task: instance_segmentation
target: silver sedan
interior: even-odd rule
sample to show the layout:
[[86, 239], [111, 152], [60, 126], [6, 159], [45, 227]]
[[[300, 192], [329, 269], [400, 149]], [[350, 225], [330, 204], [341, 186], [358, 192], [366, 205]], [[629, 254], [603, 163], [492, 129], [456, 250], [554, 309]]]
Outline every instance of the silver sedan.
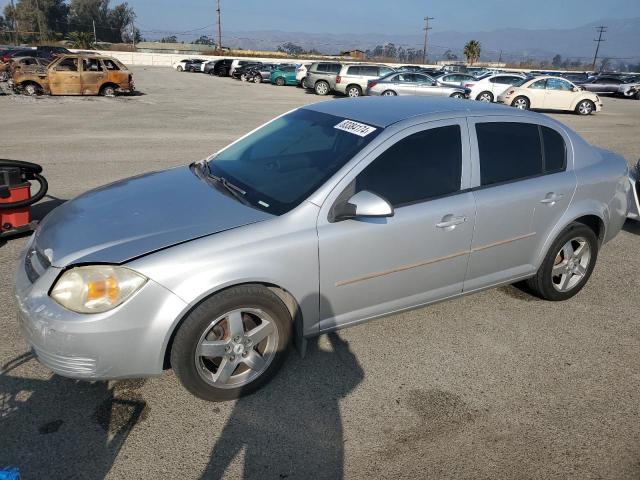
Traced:
[[89, 380], [158, 375], [171, 366], [186, 389], [205, 400], [227, 400], [255, 391], [275, 375], [293, 343], [303, 355], [308, 338], [390, 314], [525, 279], [533, 293], [549, 301], [566, 300], [580, 292], [594, 270], [599, 250], [621, 230], [631, 199], [627, 162], [617, 154], [592, 147], [566, 126], [546, 116], [481, 102], [406, 97], [350, 99], [316, 103], [280, 116], [208, 158], [192, 164], [131, 178], [88, 192], [58, 207], [41, 223], [16, 265], [15, 288], [20, 328], [39, 360], [59, 375]]
[[410, 95], [427, 96], [440, 96], [458, 98], [468, 98], [468, 91], [463, 88], [437, 84], [436, 80], [425, 74], [405, 72], [399, 73], [392, 73], [378, 79], [369, 81], [366, 90], [367, 95], [378, 96], [376, 95], [387, 96]]

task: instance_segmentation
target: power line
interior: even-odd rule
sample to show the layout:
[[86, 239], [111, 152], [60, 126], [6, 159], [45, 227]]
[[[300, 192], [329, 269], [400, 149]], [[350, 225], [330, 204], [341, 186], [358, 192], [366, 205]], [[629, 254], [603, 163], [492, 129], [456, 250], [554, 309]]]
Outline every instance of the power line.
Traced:
[[434, 17], [430, 17], [426, 16], [428, 17], [424, 17], [425, 24], [424, 31], [425, 32], [424, 37], [423, 57], [422, 64], [426, 64], [427, 53], [428, 37], [428, 31], [432, 29], [429, 25], [429, 20], [434, 20]]
[[594, 39], [594, 41], [598, 43], [597, 44], [595, 53], [593, 61], [592, 70], [595, 71], [597, 58], [599, 50], [600, 44], [601, 42], [606, 41], [602, 38], [603, 32], [604, 34], [607, 30], [607, 26], [600, 26], [595, 28], [599, 31], [599, 34], [598, 39]]

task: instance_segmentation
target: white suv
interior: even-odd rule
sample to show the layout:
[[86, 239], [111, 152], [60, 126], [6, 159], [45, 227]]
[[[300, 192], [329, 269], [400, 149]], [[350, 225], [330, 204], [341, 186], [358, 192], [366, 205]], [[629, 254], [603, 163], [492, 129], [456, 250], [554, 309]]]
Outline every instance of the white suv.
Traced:
[[495, 102], [498, 96], [504, 92], [509, 87], [527, 77], [523, 74], [517, 73], [503, 73], [488, 76], [480, 80], [465, 83], [463, 86], [471, 90], [469, 98], [473, 100], [476, 100], [488, 102]]
[[353, 97], [359, 97], [366, 91], [369, 80], [373, 80], [379, 78], [395, 71], [395, 70], [385, 65], [367, 64], [346, 64], [342, 66], [341, 70], [336, 78], [336, 82], [335, 91]]

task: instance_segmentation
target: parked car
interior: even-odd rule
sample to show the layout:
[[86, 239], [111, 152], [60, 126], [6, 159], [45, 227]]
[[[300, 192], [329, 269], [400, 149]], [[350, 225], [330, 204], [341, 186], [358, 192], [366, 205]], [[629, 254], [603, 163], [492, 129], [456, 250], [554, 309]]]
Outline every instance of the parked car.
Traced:
[[476, 78], [472, 75], [464, 73], [451, 73], [449, 74], [445, 74], [435, 78], [438, 84], [446, 86], [463, 87], [465, 83], [476, 81]]
[[298, 64], [296, 71], [296, 77], [297, 85], [303, 88], [307, 88], [306, 85], [306, 78], [308, 70], [308, 69], [311, 65], [311, 63], [304, 63], [299, 65]]
[[243, 81], [247, 80], [246, 79], [245, 74], [249, 68], [260, 66], [262, 62], [250, 62], [239, 66], [235, 68], [231, 76], [235, 79], [239, 79]]
[[335, 92], [344, 94], [350, 97], [358, 97], [363, 94], [367, 87], [368, 81], [382, 77], [394, 72], [395, 70], [385, 65], [369, 64], [345, 64], [336, 78]]
[[[37, 45], [36, 50], [37, 56], [41, 58], [52, 59], [57, 56], [65, 54], [72, 54], [73, 52], [64, 47], [56, 45]], [[93, 52], [90, 53], [93, 54]]]
[[187, 63], [192, 61], [195, 59], [184, 59], [174, 63], [173, 66], [178, 72], [182, 72], [186, 70], [186, 68], [185, 68]]
[[41, 94], [60, 95], [96, 95], [113, 96], [117, 93], [129, 93], [135, 90], [132, 74], [124, 65], [115, 58], [97, 55], [60, 55], [48, 65], [45, 71], [36, 71], [16, 70], [10, 82], [13, 89], [31, 95]]
[[270, 82], [275, 85], [281, 86], [290, 85], [295, 86], [297, 85], [296, 74], [296, 66], [277, 66], [271, 71]]
[[306, 80], [306, 88], [314, 90], [316, 94], [323, 96], [328, 94], [335, 90], [336, 77], [342, 68], [342, 63], [320, 62], [312, 63], [308, 70]]
[[51, 62], [46, 59], [34, 57], [14, 57], [6, 64], [0, 64], [0, 82], [5, 82], [12, 78], [16, 71], [25, 71], [41, 73], [45, 73], [47, 65]]
[[250, 82], [256, 83], [269, 82], [271, 81], [271, 73], [274, 69], [278, 68], [278, 64], [263, 64], [250, 68], [246, 73], [246, 80]]
[[423, 67], [415, 65], [403, 65], [396, 70], [399, 71], [418, 72], [424, 69], [423, 68]]
[[206, 400], [226, 400], [249, 394], [267, 383], [279, 370], [293, 342], [302, 352], [309, 338], [386, 315], [526, 279], [534, 294], [551, 301], [567, 300], [582, 290], [594, 269], [599, 251], [621, 231], [628, 208], [627, 162], [619, 155], [591, 146], [576, 133], [548, 116], [476, 102], [408, 97], [319, 102], [282, 115], [204, 161], [123, 180], [86, 193], [56, 208], [43, 220], [18, 259], [14, 287], [19, 328], [38, 360], [59, 375], [88, 381], [160, 375], [169, 364], [188, 391]]
[[205, 60], [201, 59], [192, 59], [185, 62], [184, 71], [192, 73], [201, 72], [201, 68], [203, 63], [205, 63]]
[[574, 83], [579, 84], [585, 82], [589, 80], [589, 74], [588, 74], [584, 72], [566, 72], [559, 75], [560, 76]]
[[624, 81], [619, 87], [618, 95], [624, 97], [629, 98], [633, 98], [640, 101], [640, 76], [633, 76], [631, 77], [625, 77]]
[[499, 96], [497, 101], [521, 109], [535, 109], [573, 111], [581, 115], [589, 115], [602, 109], [602, 103], [598, 95], [581, 89], [564, 78], [545, 76], [525, 80], [509, 88]]
[[373, 80], [369, 80], [365, 93], [369, 95], [393, 96], [402, 95], [435, 96], [444, 96], [456, 98], [468, 98], [468, 91], [463, 88], [441, 85], [433, 78], [423, 74], [406, 72], [394, 72], [381, 78]]
[[229, 70], [229, 76], [233, 76], [234, 72], [237, 68], [250, 63], [255, 63], [255, 60], [245, 60], [233, 59], [231, 63], [231, 66]]
[[496, 98], [510, 86], [520, 83], [526, 77], [524, 74], [512, 73], [507, 74], [496, 74], [488, 76], [482, 79], [469, 82], [464, 84], [464, 88], [471, 88], [470, 98], [476, 100], [488, 102], [494, 102]]
[[629, 207], [628, 218], [638, 221], [640, 221], [640, 161], [639, 159], [634, 167], [629, 170], [629, 178], [631, 186], [630, 191], [630, 203]]
[[640, 78], [629, 76], [599, 76], [585, 82], [579, 83], [579, 86], [588, 91], [600, 94], [601, 95], [616, 95], [625, 97], [636, 98], [638, 90], [637, 84], [640, 83]]
[[420, 73], [428, 75], [434, 78], [435, 78], [444, 74], [448, 72], [440, 68], [423, 68], [419, 70], [415, 73]]
[[35, 49], [29, 48], [16, 48], [14, 49], [10, 49], [3, 51], [0, 57], [0, 61], [3, 63], [7, 63], [15, 56], [36, 56], [36, 52]]
[[212, 68], [209, 68], [208, 73], [209, 75], [213, 75], [225, 77], [230, 75], [231, 68], [233, 61], [232, 59], [220, 59], [214, 63]]

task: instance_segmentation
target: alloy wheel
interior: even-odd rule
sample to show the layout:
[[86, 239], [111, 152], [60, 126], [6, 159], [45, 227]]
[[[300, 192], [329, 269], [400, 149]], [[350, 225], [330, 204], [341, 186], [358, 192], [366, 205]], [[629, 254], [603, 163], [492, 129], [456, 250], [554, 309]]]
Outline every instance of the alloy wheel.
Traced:
[[356, 87], [351, 87], [348, 91], [347, 93], [349, 97], [355, 98], [360, 96], [360, 90]]
[[486, 102], [492, 102], [492, 97], [490, 93], [485, 92], [480, 95], [478, 99], [481, 101]]
[[578, 108], [579, 109], [579, 113], [583, 115], [589, 115], [592, 111], [592, 106], [591, 102], [587, 101], [582, 101], [584, 102], [581, 102]]
[[526, 99], [522, 98], [519, 98], [514, 101], [513, 106], [518, 109], [525, 110], [529, 107], [528, 106]]
[[241, 387], [250, 383], [260, 376], [268, 367], [273, 360], [277, 352], [279, 333], [275, 322], [265, 311], [254, 308], [241, 308], [229, 312], [215, 319], [203, 332], [197, 345], [194, 358], [198, 374], [207, 383], [217, 388], [228, 389]]
[[325, 95], [328, 93], [329, 89], [328, 84], [325, 83], [327, 82], [319, 82], [315, 87], [316, 93], [320, 95]]
[[560, 292], [568, 292], [577, 286], [586, 276], [591, 259], [591, 249], [588, 241], [583, 237], [575, 237], [568, 241], [557, 254], [554, 263], [551, 274], [553, 287]]

